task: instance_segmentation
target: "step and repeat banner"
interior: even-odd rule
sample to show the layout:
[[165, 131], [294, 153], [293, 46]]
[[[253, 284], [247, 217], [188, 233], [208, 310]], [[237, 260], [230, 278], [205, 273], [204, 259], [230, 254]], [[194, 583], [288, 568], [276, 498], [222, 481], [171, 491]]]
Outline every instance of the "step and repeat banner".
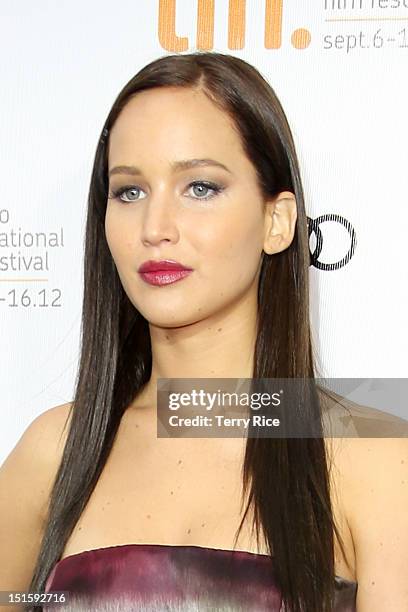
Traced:
[[302, 172], [310, 230], [312, 326], [323, 375], [330, 377], [407, 377], [407, 330], [408, 126], [408, 0], [230, 0], [86, 0], [1, 0], [0, 107], [1, 162], [0, 239], [0, 377], [2, 404], [0, 458], [2, 462], [30, 422], [44, 410], [71, 400], [79, 352], [82, 293], [83, 245], [88, 188], [95, 149], [102, 124], [121, 87], [144, 65], [163, 54], [210, 50], [233, 54], [255, 65], [272, 85], [286, 112], [295, 139]]

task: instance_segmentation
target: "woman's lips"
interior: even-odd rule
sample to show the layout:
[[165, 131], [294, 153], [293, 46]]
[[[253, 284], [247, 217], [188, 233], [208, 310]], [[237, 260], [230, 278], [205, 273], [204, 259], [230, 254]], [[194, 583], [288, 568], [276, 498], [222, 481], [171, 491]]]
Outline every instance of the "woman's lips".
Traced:
[[149, 284], [161, 286], [171, 284], [180, 280], [181, 280], [190, 274], [194, 270], [181, 269], [177, 270], [160, 270], [148, 272], [139, 272], [142, 279]]

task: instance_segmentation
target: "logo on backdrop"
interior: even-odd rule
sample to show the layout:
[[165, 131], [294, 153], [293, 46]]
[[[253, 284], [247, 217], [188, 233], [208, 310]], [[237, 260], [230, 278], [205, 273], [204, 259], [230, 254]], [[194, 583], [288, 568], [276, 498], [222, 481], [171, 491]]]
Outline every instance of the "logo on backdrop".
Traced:
[[[407, 49], [406, 28], [401, 28], [400, 21], [407, 19], [406, 14], [396, 14], [396, 10], [408, 9], [408, 0], [323, 0], [320, 6], [324, 23], [324, 34], [314, 38], [314, 43], [320, 45], [323, 50], [345, 54], [363, 52], [378, 54], [378, 49]], [[190, 4], [196, 6], [195, 28], [195, 40], [188, 37], [178, 35], [176, 31], [177, 14], [187, 10], [176, 0], [158, 0], [158, 42], [165, 50], [180, 53], [192, 47], [201, 50], [206, 51], [214, 49], [215, 15], [216, 5], [215, 0], [200, 0]], [[278, 50], [282, 48], [282, 42], [289, 41], [293, 48], [301, 51], [310, 47], [312, 40], [312, 31], [296, 22], [294, 28], [287, 26], [288, 32], [283, 39], [284, 0], [265, 0], [263, 14], [250, 11], [249, 18], [254, 20], [263, 17], [263, 47], [269, 50]], [[246, 0], [229, 0], [228, 7], [227, 39], [225, 43], [229, 50], [244, 49], [246, 45], [245, 41], [247, 20], [246, 13]], [[356, 20], [361, 23], [358, 30], [350, 32], [349, 22]], [[309, 17], [309, 23], [316, 23], [316, 9], [313, 5], [314, 14]], [[375, 29], [370, 26], [374, 21]]]
[[[310, 264], [321, 270], [336, 270], [346, 265], [350, 260], [354, 253], [357, 242], [356, 239], [356, 233], [353, 227], [349, 221], [340, 215], [330, 213], [319, 216], [315, 219], [307, 218], [308, 223], [309, 243], [310, 248], [310, 238], [313, 233], [315, 237], [315, 249], [310, 251]], [[328, 222], [335, 223], [346, 229], [348, 234], [346, 244], [346, 249], [348, 245], [350, 246], [343, 257], [334, 263], [327, 263], [319, 260], [322, 251], [323, 243], [323, 234], [320, 225]]]
[[[177, 9], [182, 10], [175, 0], [159, 0], [158, 21], [158, 36], [160, 45], [168, 51], [177, 52], [187, 51], [191, 43], [187, 36], [179, 36], [176, 32], [176, 15]], [[214, 46], [215, 16], [215, 5], [214, 0], [197, 0], [196, 27], [196, 38], [194, 46], [201, 50], [212, 50]], [[264, 21], [264, 48], [269, 49], [281, 49], [282, 42], [283, 0], [265, 0]], [[228, 38], [227, 45], [229, 49], [243, 49], [245, 45], [246, 21], [246, 0], [230, 0], [228, 7]], [[307, 48], [311, 42], [311, 33], [307, 28], [299, 27], [291, 32], [291, 43], [294, 48], [301, 50]]]

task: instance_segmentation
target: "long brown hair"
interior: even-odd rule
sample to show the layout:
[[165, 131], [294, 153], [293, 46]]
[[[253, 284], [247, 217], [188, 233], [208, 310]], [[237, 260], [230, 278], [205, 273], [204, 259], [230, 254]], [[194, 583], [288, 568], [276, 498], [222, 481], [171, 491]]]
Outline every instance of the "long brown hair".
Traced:
[[[148, 323], [130, 302], [122, 286], [105, 237], [104, 224], [108, 193], [108, 144], [109, 132], [120, 112], [131, 97], [144, 90], [169, 86], [199, 88], [224, 112], [231, 117], [241, 137], [244, 149], [255, 168], [262, 193], [269, 199], [285, 190], [294, 193], [297, 203], [297, 222], [293, 241], [286, 250], [270, 256], [263, 253], [258, 292], [258, 324], [253, 373], [254, 379], [282, 377], [315, 379], [316, 372], [309, 317], [309, 273], [310, 257], [307, 221], [299, 164], [288, 121], [274, 90], [255, 68], [243, 60], [227, 54], [197, 51], [193, 53], [166, 55], [148, 64], [127, 83], [117, 97], [103, 127], [96, 150], [89, 192], [85, 242], [83, 314], [81, 332], [81, 351], [70, 423], [62, 459], [51, 493], [48, 517], [30, 591], [43, 591], [47, 577], [57, 561], [97, 482], [111, 450], [123, 413], [150, 377], [152, 360]], [[248, 493], [248, 503], [239, 530], [251, 505], [257, 534], [262, 530], [274, 566], [285, 606], [294, 612], [327, 612], [332, 609], [335, 579], [333, 529], [344, 553], [344, 547], [332, 513], [328, 459], [323, 437], [274, 439], [253, 437], [247, 439], [243, 470], [243, 490]], [[315, 395], [303, 409], [304, 423], [321, 410]]]

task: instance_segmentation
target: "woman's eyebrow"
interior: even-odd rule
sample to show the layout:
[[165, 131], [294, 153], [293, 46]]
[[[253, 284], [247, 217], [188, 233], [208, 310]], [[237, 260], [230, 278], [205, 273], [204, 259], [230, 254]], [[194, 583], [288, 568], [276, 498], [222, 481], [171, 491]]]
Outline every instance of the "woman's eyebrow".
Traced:
[[[171, 167], [174, 172], [180, 171], [195, 167], [210, 166], [215, 166], [223, 169], [232, 174], [232, 172], [222, 163], [210, 158], [204, 158], [202, 159], [193, 159], [176, 161], [171, 163]], [[137, 175], [141, 175], [142, 171], [136, 166], [120, 165], [112, 168], [109, 172], [109, 176], [118, 174]]]

